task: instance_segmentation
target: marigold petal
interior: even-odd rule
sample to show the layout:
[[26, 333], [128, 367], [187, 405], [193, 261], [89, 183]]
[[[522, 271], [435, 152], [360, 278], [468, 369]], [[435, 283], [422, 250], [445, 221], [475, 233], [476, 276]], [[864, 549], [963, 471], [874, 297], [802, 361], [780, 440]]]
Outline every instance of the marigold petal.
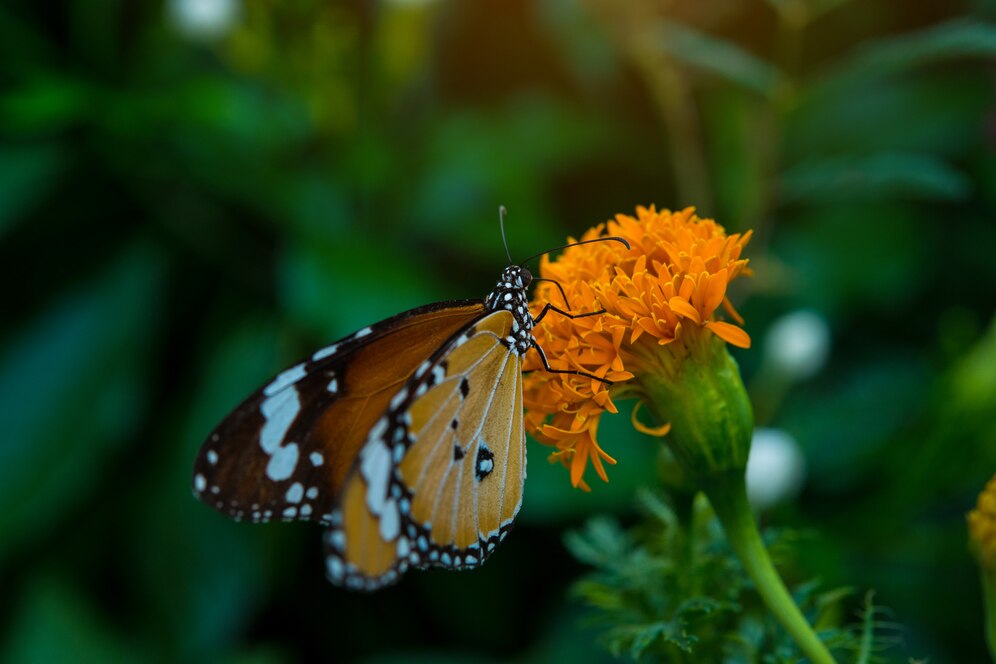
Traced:
[[571, 482], [572, 486], [577, 487], [581, 481], [587, 460], [585, 454], [580, 454], [576, 448], [575, 448], [573, 457], [571, 458], [570, 473]]
[[706, 286], [702, 295], [701, 307], [704, 315], [709, 316], [715, 311], [725, 298], [728, 280], [728, 272], [725, 267], [715, 274], [708, 277], [705, 281]]
[[748, 334], [742, 329], [732, 324], [721, 321], [709, 321], [704, 325], [723, 340], [732, 345], [741, 348], [750, 348], [751, 344], [751, 340]]
[[724, 309], [737, 325], [742, 326], [746, 323], [737, 310], [734, 307], [729, 298], [723, 298], [723, 305]]
[[668, 302], [669, 307], [678, 315], [690, 319], [700, 325], [702, 321], [698, 310], [694, 307], [685, 299], [681, 297], [672, 297]]
[[663, 437], [669, 432], [671, 428], [670, 422], [657, 427], [651, 427], [640, 422], [637, 415], [639, 408], [643, 405], [643, 401], [637, 401], [631, 413], [631, 423], [636, 430], [647, 435], [655, 437]]

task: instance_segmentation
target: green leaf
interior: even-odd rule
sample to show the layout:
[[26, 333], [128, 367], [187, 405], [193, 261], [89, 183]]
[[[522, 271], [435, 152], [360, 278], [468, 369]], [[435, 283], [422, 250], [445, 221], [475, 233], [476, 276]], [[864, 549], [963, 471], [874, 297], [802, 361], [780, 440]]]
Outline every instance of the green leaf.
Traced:
[[960, 163], [977, 152], [986, 115], [991, 107], [991, 93], [979, 83], [979, 73], [964, 69], [958, 71], [930, 72], [890, 79], [887, 86], [873, 79], [866, 80], [830, 95], [820, 94], [818, 90], [804, 90], [797, 107], [785, 126], [784, 163], [794, 164], [815, 156], [851, 154], [860, 156], [882, 151], [925, 153], [957, 159]]
[[618, 645], [628, 644], [629, 655], [638, 661], [646, 650], [658, 640], [662, 640], [675, 646], [684, 652], [691, 653], [694, 644], [698, 642], [698, 638], [688, 633], [681, 621], [673, 620], [669, 621], [659, 621], [645, 624], [624, 626], [611, 631], [609, 637], [611, 641], [615, 641]]
[[20, 146], [8, 146], [0, 147], [0, 238], [25, 214], [48, 195], [65, 163], [66, 155], [58, 146], [43, 144]]
[[645, 512], [653, 517], [669, 528], [674, 528], [678, 527], [678, 522], [677, 517], [673, 509], [668, 505], [664, 501], [657, 493], [645, 488], [642, 488], [637, 491], [636, 499], [638, 504]]
[[625, 553], [629, 542], [629, 538], [616, 521], [606, 517], [597, 517], [588, 521], [583, 531], [570, 531], [564, 535], [565, 544], [571, 553], [580, 561], [593, 566], [601, 566], [611, 561], [620, 559]]
[[951, 201], [965, 199], [970, 192], [970, 183], [967, 177], [942, 160], [926, 154], [882, 152], [865, 156], [845, 156], [819, 159], [800, 164], [783, 173], [780, 178], [780, 189], [783, 201], [790, 203], [825, 203], [843, 199], [852, 201], [894, 198]]
[[0, 98], [0, 127], [25, 134], [49, 134], [63, 130], [85, 118], [91, 109], [90, 103], [93, 99], [92, 90], [82, 83], [72, 79], [42, 74], [33, 79], [27, 85], [5, 92]]
[[76, 509], [86, 500], [88, 492], [100, 484], [102, 470], [112, 467], [106, 462], [114, 447], [138, 426], [146, 397], [149, 345], [154, 337], [164, 269], [159, 254], [141, 244], [130, 249], [95, 279], [53, 304], [9, 339], [0, 354], [0, 419], [4, 424], [4, 436], [0, 451], [0, 505], [0, 559], [25, 540], [52, 526], [66, 511]]
[[896, 37], [879, 39], [857, 49], [852, 55], [836, 65], [819, 79], [817, 86], [822, 94], [840, 94], [840, 88], [865, 79], [895, 74], [911, 68], [958, 58], [991, 58], [996, 55], [996, 26], [968, 18], [961, 18], [920, 31]]
[[729, 86], [709, 90], [703, 95], [702, 112], [703, 134], [712, 166], [718, 207], [716, 216], [740, 230], [764, 208], [764, 199], [769, 189], [766, 156], [770, 150], [765, 143], [770, 137], [770, 129], [766, 126], [768, 111], [766, 104], [750, 91]]
[[144, 654], [123, 634], [102, 617], [96, 607], [84, 597], [56, 577], [38, 576], [29, 581], [24, 595], [17, 604], [0, 650], [0, 662], [73, 662], [78, 664], [114, 662], [141, 662], [153, 660]]
[[159, 433], [166, 441], [157, 447], [167, 453], [154, 464], [157, 474], [147, 479], [133, 496], [142, 509], [135, 512], [133, 535], [127, 543], [131, 561], [129, 586], [142, 595], [148, 624], [162, 645], [164, 659], [180, 661], [211, 661], [236, 643], [262, 601], [277, 565], [268, 556], [288, 555], [286, 548], [297, 544], [302, 536], [315, 534], [311, 530], [254, 528], [228, 520], [191, 496], [190, 485], [193, 461], [203, 440], [220, 418], [280, 366], [274, 355], [278, 338], [272, 325], [252, 320], [235, 320], [225, 311], [215, 314], [227, 332], [215, 343], [207, 344], [195, 384], [188, 387], [174, 426]]
[[353, 236], [349, 243], [294, 241], [281, 256], [278, 275], [282, 303], [292, 321], [319, 332], [330, 342], [362, 327], [400, 312], [439, 299], [425, 274], [421, 275], [417, 256], [399, 251], [372, 238]]
[[781, 84], [783, 75], [777, 68], [745, 51], [735, 44], [680, 24], [671, 23], [660, 26], [659, 31], [658, 43], [664, 51], [677, 60], [696, 68], [715, 74], [743, 87], [764, 95], [771, 95]]

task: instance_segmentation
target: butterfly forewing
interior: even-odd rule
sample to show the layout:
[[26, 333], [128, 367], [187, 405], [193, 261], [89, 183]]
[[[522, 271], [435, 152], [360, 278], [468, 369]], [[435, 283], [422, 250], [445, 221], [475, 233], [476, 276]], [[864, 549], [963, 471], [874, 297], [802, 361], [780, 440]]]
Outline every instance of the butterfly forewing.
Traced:
[[370, 590], [393, 581], [410, 566], [474, 567], [482, 562], [505, 536], [521, 504], [525, 467], [525, 441], [521, 408], [521, 356], [511, 342], [515, 317], [505, 310], [488, 314], [451, 339], [431, 360], [417, 370], [404, 389], [396, 395], [383, 421], [376, 423], [344, 488], [342, 501], [326, 539], [329, 575], [333, 581]]
[[469, 301], [437, 304], [409, 311], [367, 328], [321, 350], [277, 376], [238, 407], [216, 427], [202, 447], [194, 466], [194, 492], [200, 499], [230, 517], [240, 520], [300, 519], [327, 520], [340, 497], [341, 489], [375, 423], [388, 408], [392, 398], [426, 359], [457, 332], [482, 315], [483, 305]]

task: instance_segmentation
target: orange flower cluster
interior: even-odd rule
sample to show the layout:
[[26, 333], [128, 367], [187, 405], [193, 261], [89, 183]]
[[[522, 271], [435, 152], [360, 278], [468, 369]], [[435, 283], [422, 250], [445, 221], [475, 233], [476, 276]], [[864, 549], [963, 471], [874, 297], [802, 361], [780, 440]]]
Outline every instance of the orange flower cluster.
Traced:
[[[737, 347], [750, 347], [750, 338], [740, 326], [714, 318], [720, 304], [737, 324], [744, 323], [726, 298], [727, 284], [747, 270], [747, 260], [739, 257], [751, 233], [728, 235], [714, 220], [697, 218], [692, 207], [676, 212], [638, 207], [636, 217], [621, 215], [584, 233], [583, 240], [616, 235], [630, 242], [630, 250], [616, 242], [601, 242], [568, 248], [555, 262], [544, 256], [540, 268], [541, 277], [556, 281], [564, 292], [551, 282], [539, 282], [531, 307], [535, 316], [548, 302], [571, 313], [605, 310], [606, 314], [572, 319], [550, 311], [533, 331], [537, 342], [543, 347], [552, 368], [577, 370], [612, 381], [611, 387], [589, 377], [545, 372], [537, 353], [527, 355], [524, 394], [527, 430], [543, 443], [557, 448], [549, 458], [569, 467], [572, 485], [589, 491], [583, 477], [589, 459], [602, 481], [608, 481], [603, 462], [616, 463], [598, 444], [596, 436], [601, 413], [618, 411], [613, 399], [641, 396], [633, 378], [651, 367], [646, 360], [664, 349], [685, 348], [691, 339], [710, 333]], [[664, 436], [668, 428], [649, 429], [637, 422], [634, 409], [633, 426], [642, 431]]]
[[996, 476], [993, 476], [979, 496], [976, 508], [969, 513], [967, 518], [969, 527], [970, 540], [981, 565], [986, 569], [996, 571]]

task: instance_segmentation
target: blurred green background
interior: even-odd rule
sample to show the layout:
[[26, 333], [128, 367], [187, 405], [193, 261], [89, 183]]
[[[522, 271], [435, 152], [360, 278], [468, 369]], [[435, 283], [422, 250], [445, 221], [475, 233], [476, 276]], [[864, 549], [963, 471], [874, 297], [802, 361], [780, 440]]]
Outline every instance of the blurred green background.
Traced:
[[[649, 0], [450, 1], [99, 0], [0, 3], [0, 262], [4, 283], [0, 372], [0, 661], [432, 661], [608, 659], [567, 588], [585, 569], [564, 550], [562, 534], [596, 512], [632, 519], [634, 488], [654, 485], [655, 444], [631, 432], [626, 415], [605, 423], [602, 444], [620, 461], [589, 495], [570, 489], [566, 471], [545, 463], [546, 449], [532, 442], [526, 503], [514, 534], [483, 569], [468, 573], [416, 573], [373, 597], [338, 590], [324, 580], [318, 526], [232, 524], [192, 499], [189, 485], [193, 456], [210, 428], [245, 395], [300, 356], [369, 323], [429, 301], [484, 296], [505, 262], [495, 211], [504, 203], [512, 256], [527, 256], [636, 205], [695, 206], [733, 231], [756, 229], [747, 253], [757, 274], [733, 294], [756, 344], [737, 354], [762, 424], [791, 433], [805, 454], [808, 473], [800, 496], [762, 513], [762, 521], [810, 530], [789, 575], [870, 590], [896, 624], [902, 643], [883, 654], [889, 661], [976, 662], [986, 659], [976, 570], [967, 552], [964, 516], [996, 465], [996, 3], [815, 0], [656, 2]], [[780, 374], [765, 333], [784, 313], [814, 311], [830, 331], [829, 359], [813, 376]]]

